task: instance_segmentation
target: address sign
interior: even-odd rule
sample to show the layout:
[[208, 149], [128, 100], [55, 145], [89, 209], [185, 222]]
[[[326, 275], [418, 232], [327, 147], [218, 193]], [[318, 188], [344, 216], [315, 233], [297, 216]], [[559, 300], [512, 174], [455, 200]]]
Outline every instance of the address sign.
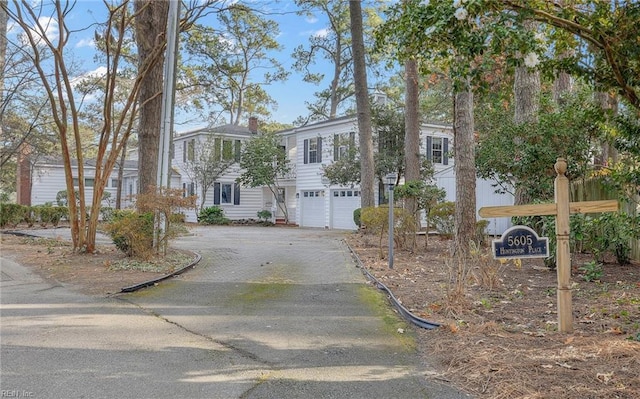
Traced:
[[495, 259], [532, 258], [547, 258], [549, 255], [549, 246], [547, 237], [539, 237], [534, 230], [527, 226], [513, 226], [504, 232], [500, 239], [493, 240], [492, 243], [493, 254]]

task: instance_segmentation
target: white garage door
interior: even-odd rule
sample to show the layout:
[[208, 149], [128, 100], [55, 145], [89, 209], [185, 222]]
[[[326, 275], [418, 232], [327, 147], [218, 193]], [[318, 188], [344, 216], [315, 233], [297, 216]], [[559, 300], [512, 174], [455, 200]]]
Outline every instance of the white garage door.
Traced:
[[305, 227], [325, 227], [325, 210], [323, 192], [315, 190], [316, 191], [301, 191], [301, 221], [300, 226]]
[[358, 228], [353, 219], [353, 211], [361, 206], [360, 190], [341, 190], [332, 190], [331, 195], [331, 228], [336, 229], [346, 229], [351, 230]]

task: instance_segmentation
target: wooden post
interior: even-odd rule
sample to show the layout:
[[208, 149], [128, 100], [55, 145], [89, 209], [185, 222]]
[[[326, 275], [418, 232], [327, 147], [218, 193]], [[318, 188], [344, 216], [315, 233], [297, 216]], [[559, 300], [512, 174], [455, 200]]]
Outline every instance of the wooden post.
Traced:
[[557, 295], [558, 331], [569, 333], [573, 331], [572, 318], [571, 269], [569, 238], [570, 232], [569, 214], [574, 213], [594, 213], [618, 211], [618, 202], [614, 200], [578, 202], [569, 202], [569, 181], [565, 174], [567, 169], [566, 159], [558, 158], [554, 166], [557, 173], [555, 181], [555, 204], [538, 204], [484, 207], [479, 210], [479, 215], [484, 218], [495, 217], [529, 216], [536, 215], [554, 215], [556, 219], [556, 230], [557, 244], [556, 251], [557, 283]]
[[570, 210], [569, 203], [569, 183], [568, 179], [565, 175], [567, 168], [566, 160], [559, 157], [554, 166], [557, 174], [555, 181], [556, 223], [556, 236], [557, 240], [556, 255], [557, 276], [558, 324], [558, 331], [568, 333], [573, 332], [572, 319], [571, 267], [569, 239], [570, 226], [569, 221]]

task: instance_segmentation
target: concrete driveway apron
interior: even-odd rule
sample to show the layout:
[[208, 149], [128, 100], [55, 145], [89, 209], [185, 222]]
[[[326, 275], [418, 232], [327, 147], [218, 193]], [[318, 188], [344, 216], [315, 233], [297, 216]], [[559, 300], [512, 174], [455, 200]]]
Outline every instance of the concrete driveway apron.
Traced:
[[405, 339], [386, 323], [371, 301], [371, 290], [360, 270], [356, 268], [340, 232], [311, 229], [248, 227], [198, 227], [193, 230], [194, 235], [181, 238], [174, 243], [176, 247], [198, 251], [203, 257], [196, 269], [160, 286], [120, 297], [193, 335], [209, 340], [242, 359], [232, 367], [206, 369], [186, 377], [189, 382], [202, 385], [210, 397], [216, 397], [216, 383], [220, 381], [235, 381], [246, 388], [240, 398], [453, 398], [466, 397], [444, 386], [427, 384], [420, 361]]
[[[462, 398], [466, 396], [448, 387], [429, 383], [423, 376], [425, 367], [404, 339], [385, 323], [379, 309], [371, 305], [376, 290], [366, 285], [337, 232], [290, 228], [232, 227], [197, 227], [193, 236], [180, 238], [174, 245], [200, 252], [204, 257], [195, 270], [151, 288], [113, 298], [100, 298], [83, 295], [55, 282], [44, 280], [9, 258], [0, 257], [0, 396], [39, 398], [309, 398]], [[54, 234], [62, 236], [68, 232], [58, 229]]]

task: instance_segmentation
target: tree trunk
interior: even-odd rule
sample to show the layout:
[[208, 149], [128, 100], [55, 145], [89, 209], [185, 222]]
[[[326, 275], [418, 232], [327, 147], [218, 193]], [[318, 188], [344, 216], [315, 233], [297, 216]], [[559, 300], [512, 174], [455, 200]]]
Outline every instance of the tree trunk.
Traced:
[[[538, 120], [539, 109], [540, 105], [539, 101], [541, 85], [540, 84], [540, 75], [538, 71], [531, 71], [525, 66], [520, 66], [516, 68], [514, 83], [514, 90], [515, 104], [514, 121], [516, 124], [531, 123], [536, 123]], [[516, 181], [515, 186], [515, 204], [518, 205], [530, 203], [531, 199], [525, 188], [521, 187]]]
[[[595, 164], [596, 167], [606, 167], [614, 165], [618, 160], [618, 154], [617, 149], [606, 140], [604, 140], [600, 143], [601, 149], [600, 153], [596, 155]], [[618, 103], [615, 94], [599, 91], [597, 91], [594, 95], [597, 102], [602, 109], [610, 112], [615, 116], [618, 112]]]
[[[154, 63], [149, 69], [142, 82], [139, 99], [141, 107], [138, 128], [139, 152], [138, 170], [139, 174], [138, 193], [147, 193], [157, 185], [157, 175], [160, 138], [163, 80], [163, 56], [159, 61]], [[136, 42], [138, 47], [139, 65], [142, 70], [145, 62], [166, 39], [166, 31], [169, 5], [168, 1], [135, 0], [135, 11], [137, 15], [135, 23], [136, 31]]]
[[455, 253], [466, 254], [469, 248], [469, 243], [476, 240], [476, 178], [475, 155], [473, 101], [473, 93], [468, 84], [464, 90], [454, 93], [454, 144], [456, 187], [455, 226]]
[[358, 0], [350, 0], [349, 4], [350, 10], [351, 31], [352, 37], [352, 51], [354, 63], [354, 73], [357, 113], [359, 136], [361, 171], [361, 207], [371, 207], [375, 205], [374, 181], [374, 164], [372, 130], [371, 113], [368, 95], [367, 81], [365, 59], [365, 52], [363, 36], [361, 2]]
[[122, 205], [123, 180], [124, 176], [124, 169], [126, 160], [127, 142], [124, 142], [122, 150], [118, 170], [118, 182], [116, 196], [116, 200], [115, 209], [121, 209]]
[[[404, 153], [405, 159], [405, 181], [420, 180], [420, 138], [419, 99], [418, 76], [417, 65], [415, 60], [406, 60], [405, 65], [405, 143]], [[417, 202], [415, 198], [405, 198], [406, 209], [416, 216], [416, 223], [419, 223], [419, 216], [417, 210]]]

